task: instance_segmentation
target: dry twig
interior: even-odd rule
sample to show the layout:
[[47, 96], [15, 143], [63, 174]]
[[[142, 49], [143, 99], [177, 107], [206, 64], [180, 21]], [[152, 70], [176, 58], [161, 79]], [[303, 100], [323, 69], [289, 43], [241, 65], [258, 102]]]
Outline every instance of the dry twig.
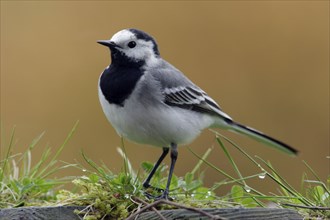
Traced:
[[[166, 218], [154, 207], [150, 208], [161, 218], [159, 219], [166, 220]], [[145, 201], [139, 198], [136, 197], [133, 199], [139, 202], [145, 204], [143, 205], [148, 205], [150, 204]]]
[[[200, 209], [195, 208], [182, 205], [183, 204], [180, 204], [166, 200], [158, 200], [152, 203], [148, 203], [144, 201], [144, 203], [147, 205], [128, 217], [126, 220], [132, 220], [137, 216], [142, 213], [150, 209], [154, 208], [158, 205], [163, 204], [171, 205], [171, 206], [188, 210], [199, 213], [200, 214], [209, 217], [210, 219], [217, 220], [225, 220], [225, 218], [222, 218], [218, 216], [210, 214]], [[138, 201], [142, 199], [137, 198], [133, 198], [137, 200]], [[163, 215], [162, 217], [164, 218]]]
[[284, 203], [281, 205], [293, 207], [306, 209], [317, 210], [330, 210], [330, 207], [325, 207], [313, 206], [309, 206], [299, 205], [287, 203]]

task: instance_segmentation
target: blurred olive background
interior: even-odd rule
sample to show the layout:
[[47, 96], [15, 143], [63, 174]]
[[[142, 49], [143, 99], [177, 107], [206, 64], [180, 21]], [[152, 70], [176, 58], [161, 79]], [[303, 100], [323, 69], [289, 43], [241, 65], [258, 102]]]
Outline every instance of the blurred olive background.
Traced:
[[[226, 112], [238, 121], [260, 130], [290, 144], [300, 151], [299, 157], [293, 158], [247, 138], [227, 132], [221, 131], [252, 155], [258, 155], [272, 163], [292, 185], [299, 188], [303, 173], [307, 170], [301, 161], [305, 159], [324, 181], [329, 174], [329, 124], [329, 1], [202, 1], [165, 2], [139, 1], [1, 1], [1, 93], [2, 155], [9, 140], [11, 129], [16, 126], [15, 152], [23, 152], [32, 140], [42, 132], [47, 132], [33, 154], [35, 162], [47, 144], [56, 151], [76, 121], [80, 121], [78, 129], [61, 156], [61, 160], [72, 163], [83, 162], [81, 154], [82, 149], [93, 161], [103, 162], [114, 172], [120, 171], [123, 162], [116, 149], [122, 142], [106, 119], [99, 104], [97, 92], [98, 76], [110, 62], [109, 51], [95, 42], [101, 39], [108, 39], [119, 30], [132, 27], [144, 30], [156, 38], [162, 56], [177, 67], [219, 103]], [[216, 143], [214, 134], [207, 130], [189, 146], [196, 152], [202, 154], [210, 147], [215, 147], [209, 160], [219, 167], [235, 175], [228, 161]], [[125, 141], [127, 153], [134, 167], [138, 169], [142, 161], [156, 161], [162, 150]], [[195, 165], [198, 160], [183, 146], [179, 151], [179, 158], [175, 173], [182, 176]], [[244, 175], [249, 175], [260, 171], [231, 147], [230, 149]], [[206, 171], [205, 182], [210, 185], [225, 178], [208, 167], [203, 167]], [[248, 183], [264, 191], [276, 191], [273, 184], [257, 178]], [[72, 169], [57, 175], [81, 175], [80, 170]], [[228, 189], [222, 187], [223, 194]]]

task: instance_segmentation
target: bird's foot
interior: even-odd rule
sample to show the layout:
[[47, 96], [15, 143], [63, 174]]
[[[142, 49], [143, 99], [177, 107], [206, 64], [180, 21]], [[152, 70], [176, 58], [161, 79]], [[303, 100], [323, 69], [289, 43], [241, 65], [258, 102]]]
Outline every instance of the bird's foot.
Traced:
[[152, 199], [157, 201], [158, 200], [162, 200], [162, 199], [166, 200], [173, 201], [174, 199], [170, 197], [169, 197], [168, 193], [169, 195], [168, 191], [164, 190], [163, 189], [163, 193], [160, 195], [153, 195], [147, 192], [144, 192], [144, 194], [148, 199]]
[[162, 192], [163, 194], [164, 191], [165, 190], [157, 187], [152, 186], [148, 183], [143, 183], [143, 187], [146, 189], [150, 189], [154, 190], [158, 192]]
[[[170, 197], [169, 197], [168, 193], [169, 194], [168, 190], [164, 189], [166, 190], [156, 187], [152, 186], [148, 183], [143, 183], [143, 187], [147, 190], [144, 193], [145, 196], [149, 199], [157, 200], [161, 200], [161, 199], [173, 201], [174, 199]], [[155, 191], [162, 194], [159, 195], [154, 195], [153, 196], [152, 191]], [[148, 190], [149, 189], [151, 190]]]

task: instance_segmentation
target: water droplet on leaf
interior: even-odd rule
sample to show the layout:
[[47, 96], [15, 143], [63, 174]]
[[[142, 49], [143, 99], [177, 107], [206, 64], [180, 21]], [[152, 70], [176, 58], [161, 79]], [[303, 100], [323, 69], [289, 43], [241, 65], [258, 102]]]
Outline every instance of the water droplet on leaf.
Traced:
[[260, 179], [265, 179], [266, 175], [266, 173], [263, 173], [258, 176]]
[[251, 192], [251, 188], [249, 186], [245, 185], [244, 188], [244, 189], [247, 193]]

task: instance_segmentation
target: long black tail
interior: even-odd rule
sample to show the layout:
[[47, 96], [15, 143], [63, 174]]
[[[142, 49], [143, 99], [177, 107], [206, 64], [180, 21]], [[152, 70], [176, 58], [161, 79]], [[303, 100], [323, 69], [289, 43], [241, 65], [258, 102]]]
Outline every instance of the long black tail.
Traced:
[[229, 127], [228, 129], [247, 136], [252, 138], [263, 143], [267, 144], [267, 145], [275, 148], [291, 155], [297, 155], [298, 151], [292, 147], [288, 145], [265, 134], [252, 128], [248, 127], [238, 123], [231, 120], [226, 120], [227, 124], [228, 122]]

